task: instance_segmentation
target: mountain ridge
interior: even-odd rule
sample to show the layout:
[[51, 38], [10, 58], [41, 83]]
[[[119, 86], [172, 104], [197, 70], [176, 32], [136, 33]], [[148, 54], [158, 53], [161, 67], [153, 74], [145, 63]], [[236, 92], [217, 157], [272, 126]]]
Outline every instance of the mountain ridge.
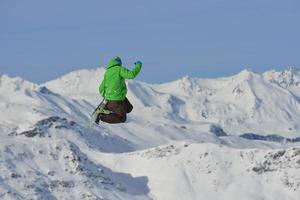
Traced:
[[[246, 69], [235, 75], [230, 77], [226, 77], [214, 79], [204, 79], [188, 77], [184, 77], [180, 79], [169, 83], [159, 84], [150, 84], [132, 80], [128, 82], [128, 96], [137, 108], [144, 111], [152, 116], [160, 109], [158, 117], [165, 120], [177, 119], [177, 122], [191, 121], [194, 122], [206, 122], [219, 124], [228, 132], [236, 134], [242, 134], [246, 132], [257, 132], [269, 134], [273, 134], [277, 132], [283, 132], [285, 136], [292, 137], [298, 136], [300, 129], [297, 124], [300, 119], [300, 97], [296, 95], [300, 89], [300, 85], [291, 89], [283, 87], [272, 79], [266, 78], [267, 74], [275, 72], [271, 71], [262, 74], [258, 74]], [[28, 82], [19, 78], [10, 78], [6, 76], [1, 76], [2, 87], [0, 86], [3, 90], [3, 83], [8, 83], [8, 90], [6, 97], [15, 94], [10, 91], [23, 91], [25, 96], [29, 102], [37, 102], [33, 97], [42, 92], [50, 94], [44, 96], [44, 100], [50, 101], [49, 106], [53, 103], [54, 98], [58, 99], [63, 98], [73, 104], [76, 100], [85, 106], [93, 107], [101, 98], [98, 92], [98, 87], [104, 73], [103, 68], [89, 70], [85, 69], [72, 72], [58, 79], [41, 84], [40, 85]], [[276, 127], [272, 130], [266, 131], [261, 128], [255, 129], [243, 129], [254, 124], [259, 125], [261, 121], [262, 124], [272, 122]], [[289, 68], [279, 74], [294, 73], [293, 80], [300, 75], [299, 70]], [[289, 125], [284, 128], [278, 129], [277, 122]], [[22, 92], [17, 98], [22, 98]], [[60, 97], [54, 95], [56, 92]], [[61, 111], [65, 108], [59, 108]]]

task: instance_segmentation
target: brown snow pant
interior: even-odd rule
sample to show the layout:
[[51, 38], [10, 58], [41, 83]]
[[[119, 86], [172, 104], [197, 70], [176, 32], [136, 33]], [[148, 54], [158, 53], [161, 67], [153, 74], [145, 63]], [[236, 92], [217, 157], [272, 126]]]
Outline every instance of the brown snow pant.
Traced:
[[102, 121], [109, 123], [123, 123], [125, 122], [127, 118], [126, 115], [132, 111], [133, 107], [132, 105], [126, 97], [124, 100], [118, 101], [108, 101], [106, 105], [106, 108], [109, 110], [113, 111], [113, 113], [105, 115], [106, 114], [100, 115], [101, 122]]

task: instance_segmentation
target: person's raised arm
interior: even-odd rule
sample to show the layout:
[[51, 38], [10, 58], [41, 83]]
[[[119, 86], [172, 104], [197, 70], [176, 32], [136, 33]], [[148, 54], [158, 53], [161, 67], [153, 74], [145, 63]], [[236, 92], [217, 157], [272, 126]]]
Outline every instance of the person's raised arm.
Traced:
[[120, 74], [120, 76], [126, 79], [133, 79], [138, 75], [141, 70], [142, 67], [142, 63], [139, 61], [138, 60], [135, 64], [134, 68], [131, 70], [129, 70], [123, 67], [121, 67]]

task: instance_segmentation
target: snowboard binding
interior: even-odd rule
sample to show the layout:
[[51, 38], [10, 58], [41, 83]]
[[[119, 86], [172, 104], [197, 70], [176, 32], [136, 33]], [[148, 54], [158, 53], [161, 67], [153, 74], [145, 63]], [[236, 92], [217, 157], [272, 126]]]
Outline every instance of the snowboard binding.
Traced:
[[91, 128], [93, 123], [99, 124], [101, 115], [107, 115], [113, 113], [114, 113], [114, 112], [108, 109], [107, 108], [106, 106], [107, 102], [103, 99], [101, 102], [96, 108], [90, 116], [90, 118], [89, 127]]

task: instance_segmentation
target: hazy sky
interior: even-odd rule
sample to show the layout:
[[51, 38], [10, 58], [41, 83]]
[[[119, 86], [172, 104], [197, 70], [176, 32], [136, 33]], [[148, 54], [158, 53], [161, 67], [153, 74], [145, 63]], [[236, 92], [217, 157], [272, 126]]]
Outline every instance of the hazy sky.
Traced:
[[144, 69], [138, 79], [148, 82], [164, 82], [176, 79], [186, 75], [201, 77], [214, 77], [231, 75], [238, 72], [244, 68], [250, 68], [255, 71], [260, 72], [271, 69], [282, 69], [289, 65], [300, 67], [300, 0], [253, 0], [249, 1], [235, 0], [111, 0], [0, 0], [0, 74], [8, 74], [12, 76], [20, 76], [35, 82], [44, 82], [58, 77], [73, 70], [83, 68], [94, 68], [105, 65], [110, 57], [117, 55], [122, 57], [124, 65], [130, 68], [135, 60], [140, 59], [144, 64]]

